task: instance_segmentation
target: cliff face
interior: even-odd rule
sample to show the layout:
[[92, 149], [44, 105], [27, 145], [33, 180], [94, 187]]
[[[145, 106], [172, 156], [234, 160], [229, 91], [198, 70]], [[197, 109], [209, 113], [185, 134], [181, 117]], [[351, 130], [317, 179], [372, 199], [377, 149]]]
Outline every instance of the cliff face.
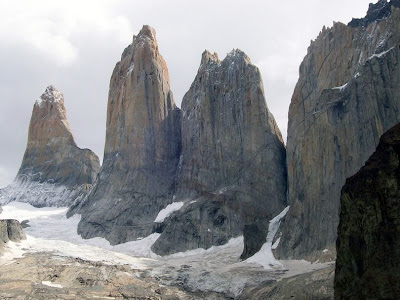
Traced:
[[398, 87], [400, 83], [399, 45], [400, 35], [400, 9], [390, 6], [390, 15], [380, 20], [368, 19], [368, 26], [348, 26], [336, 22], [332, 28], [323, 30], [309, 48], [306, 56], [300, 67], [300, 77], [295, 89], [290, 106], [289, 117], [287, 151], [289, 195], [290, 209], [284, 223], [283, 234], [277, 253], [282, 258], [311, 258], [320, 255], [324, 249], [329, 249], [334, 257], [339, 211], [340, 190], [347, 178], [355, 173], [365, 162], [375, 149], [382, 134], [400, 120], [400, 91]]
[[400, 155], [400, 125], [396, 125], [382, 136], [378, 147], [362, 169], [347, 180], [342, 190], [340, 220], [338, 231], [335, 283], [335, 299], [400, 299], [400, 293]]
[[20, 169], [13, 183], [0, 192], [0, 202], [5, 204], [11, 201], [27, 202], [36, 206], [69, 206], [78, 198], [85, 194], [93, 183], [100, 168], [98, 157], [91, 150], [78, 148], [74, 140], [67, 121], [63, 95], [50, 85], [34, 105], [29, 128], [27, 146]]
[[226, 243], [231, 238], [242, 234], [245, 226], [253, 226], [263, 237], [254, 242], [251, 237], [248, 242], [257, 244], [245, 249], [244, 258], [259, 250], [265, 240], [268, 221], [284, 209], [286, 202], [286, 164], [285, 149], [280, 132], [272, 115], [266, 105], [260, 72], [240, 50], [234, 50], [221, 62], [216, 55], [205, 51], [196, 77], [189, 90], [184, 97], [182, 104], [182, 155], [176, 196], [174, 201], [178, 202], [182, 201], [183, 207], [163, 223], [165, 229], [151, 249], [161, 255], [203, 247], [205, 248]]
[[115, 67], [110, 82], [106, 130], [106, 139], [103, 164], [97, 182], [85, 201], [73, 209], [78, 211], [83, 215], [77, 231], [85, 238], [100, 236], [105, 237], [114, 244], [146, 236], [152, 233], [155, 219], [159, 211], [172, 201], [172, 196], [181, 147], [180, 130], [180, 110], [175, 106], [169, 84], [168, 67], [159, 52], [154, 30], [148, 26], [144, 26], [138, 35], [133, 37], [133, 42], [124, 51], [120, 60]]

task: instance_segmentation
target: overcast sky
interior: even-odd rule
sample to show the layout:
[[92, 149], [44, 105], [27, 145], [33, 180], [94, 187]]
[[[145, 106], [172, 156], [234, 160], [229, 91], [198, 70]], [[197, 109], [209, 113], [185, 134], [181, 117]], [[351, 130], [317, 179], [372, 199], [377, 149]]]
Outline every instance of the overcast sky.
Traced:
[[28, 127], [33, 104], [51, 83], [64, 94], [67, 116], [78, 147], [92, 149], [102, 159], [105, 135], [105, 122], [109, 80], [115, 65], [125, 47], [132, 42], [132, 34], [137, 34], [144, 23], [155, 28], [160, 51], [167, 63], [175, 100], [178, 106], [196, 74], [203, 50], [216, 51], [222, 60], [234, 47], [243, 50], [260, 69], [262, 73], [268, 106], [275, 117], [284, 137], [286, 138], [288, 108], [295, 84], [298, 78], [298, 68], [312, 39], [316, 38], [323, 26], [331, 27], [334, 20], [348, 24], [352, 17], [364, 17], [370, 0], [306, 0], [300, 1], [236, 0], [158, 0], [62, 0], [0, 0], [0, 97], [1, 101], [0, 116], [0, 188], [13, 181], [21, 162], [26, 146]]

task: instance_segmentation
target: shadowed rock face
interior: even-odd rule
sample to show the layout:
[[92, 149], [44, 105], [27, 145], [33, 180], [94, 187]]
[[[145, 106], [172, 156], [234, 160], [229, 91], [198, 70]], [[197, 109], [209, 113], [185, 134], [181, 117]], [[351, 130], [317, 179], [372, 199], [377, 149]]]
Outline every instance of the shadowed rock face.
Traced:
[[181, 147], [180, 128], [180, 110], [175, 106], [170, 88], [168, 70], [165, 62], [159, 52], [154, 29], [144, 25], [139, 34], [133, 37], [133, 42], [124, 51], [120, 61], [116, 64], [111, 78], [107, 113], [106, 138], [103, 164], [97, 182], [85, 201], [76, 208], [83, 215], [77, 231], [85, 238], [100, 236], [107, 238], [113, 245], [146, 236], [153, 232], [153, 223], [159, 211], [171, 202]]
[[268, 221], [284, 209], [286, 202], [286, 164], [285, 149], [280, 132], [272, 115], [266, 105], [260, 72], [250, 61], [246, 54], [238, 50], [234, 50], [221, 62], [216, 55], [205, 51], [196, 77], [189, 90], [184, 97], [182, 104], [182, 155], [176, 197], [175, 201], [182, 201], [186, 203], [180, 210], [165, 221], [165, 229], [151, 249], [161, 255], [198, 248], [208, 248], [212, 246], [225, 244], [230, 238], [243, 234], [244, 225], [252, 225], [257, 231], [260, 227], [262, 237], [243, 254], [244, 259], [260, 249], [265, 240]]
[[300, 67], [300, 77], [293, 95], [289, 112], [288, 139], [287, 146], [289, 211], [284, 222], [283, 233], [277, 252], [280, 258], [299, 258], [316, 259], [326, 248], [334, 254], [339, 218], [340, 191], [347, 178], [355, 173], [361, 167], [376, 148], [381, 135], [400, 120], [400, 66], [399, 62], [400, 20], [400, 10], [392, 6], [390, 16], [384, 19], [372, 22], [366, 27], [351, 27], [337, 22], [331, 29], [324, 29], [308, 49], [308, 53]]
[[30, 203], [35, 206], [69, 206], [78, 198], [85, 194], [94, 182], [100, 167], [98, 158], [91, 150], [78, 148], [74, 140], [67, 121], [63, 95], [54, 86], [49, 86], [39, 99], [34, 105], [29, 128], [27, 146], [20, 169], [13, 183], [0, 192], [0, 200], [2, 204], [13, 200]]
[[382, 137], [376, 150], [361, 170], [347, 180], [342, 190], [340, 220], [338, 231], [335, 283], [335, 299], [400, 299], [400, 164], [400, 125], [398, 124], [385, 133]]

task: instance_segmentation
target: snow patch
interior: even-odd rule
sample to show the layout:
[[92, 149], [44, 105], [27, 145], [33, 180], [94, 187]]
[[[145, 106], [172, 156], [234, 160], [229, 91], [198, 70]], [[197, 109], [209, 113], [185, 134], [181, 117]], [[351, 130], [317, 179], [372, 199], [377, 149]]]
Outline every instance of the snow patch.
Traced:
[[59, 284], [53, 283], [49, 281], [42, 281], [41, 283], [44, 285], [55, 288], [63, 288], [63, 286]]
[[368, 60], [370, 60], [374, 58], [379, 58], [383, 56], [395, 48], [396, 47], [391, 47], [391, 48], [385, 51], [381, 52], [377, 54], [374, 54], [367, 59]]
[[279, 237], [271, 247], [272, 250], [275, 250], [278, 246], [280, 242], [281, 237]]
[[347, 87], [348, 83], [344, 84], [344, 85], [332, 88], [332, 90], [338, 90], [342, 91], [343, 90]]
[[154, 222], [159, 223], [161, 223], [174, 212], [180, 210], [184, 204], [184, 202], [174, 202], [168, 205], [163, 209], [159, 212]]
[[132, 61], [128, 69], [127, 75], [130, 75], [134, 69], [134, 64]]
[[[2, 207], [3, 211], [0, 215], [1, 219], [12, 218], [20, 221], [28, 219], [30, 227], [24, 229], [28, 239], [23, 241], [20, 244], [10, 243], [10, 252], [18, 252], [23, 248], [30, 252], [55, 251], [62, 256], [80, 257], [80, 258], [92, 261], [97, 261], [104, 260], [110, 262], [123, 263], [125, 259], [132, 261], [132, 256], [145, 257], [157, 257], [151, 250], [151, 246], [159, 238], [160, 234], [154, 233], [143, 239], [112, 246], [106, 239], [98, 237], [86, 240], [77, 234], [77, 227], [80, 220], [81, 216], [77, 214], [67, 219], [66, 214], [68, 208], [37, 208], [25, 203], [13, 202]], [[137, 265], [137, 261], [131, 262]], [[111, 251], [116, 251], [121, 253], [115, 253]], [[11, 256], [8, 261], [13, 259]]]
[[259, 252], [258, 252], [251, 257], [244, 261], [250, 263], [254, 263], [262, 265], [266, 269], [278, 269], [276, 268], [282, 269], [283, 267], [282, 263], [275, 259], [272, 250], [272, 243], [275, 235], [279, 228], [281, 220], [285, 216], [288, 211], [290, 206], [288, 206], [277, 216], [272, 219], [269, 224], [267, 239], [266, 243], [262, 247]]
[[235, 238], [231, 238], [226, 244], [219, 246], [213, 246], [207, 249], [201, 248], [196, 249], [192, 250], [187, 250], [189, 251], [175, 253], [165, 257], [165, 258], [169, 259], [174, 258], [199, 257], [225, 249], [243, 247], [243, 236], [240, 236]]

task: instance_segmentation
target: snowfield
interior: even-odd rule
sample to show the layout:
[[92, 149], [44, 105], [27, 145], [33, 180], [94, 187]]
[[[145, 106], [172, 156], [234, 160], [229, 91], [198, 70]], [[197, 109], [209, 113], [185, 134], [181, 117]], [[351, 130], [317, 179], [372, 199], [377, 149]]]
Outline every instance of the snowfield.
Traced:
[[[24, 229], [28, 238], [20, 243], [9, 242], [6, 246], [4, 253], [0, 258], [0, 265], [13, 263], [14, 258], [22, 257], [25, 253], [50, 252], [56, 255], [79, 258], [91, 261], [99, 261], [106, 264], [129, 264], [131, 268], [145, 271], [149, 275], [158, 278], [162, 284], [177, 284], [192, 292], [201, 291], [209, 291], [220, 292], [232, 297], [236, 296], [249, 284], [253, 285], [268, 280], [278, 280], [282, 278], [326, 267], [328, 264], [313, 264], [303, 261], [278, 261], [273, 257], [271, 249], [273, 237], [279, 226], [280, 221], [287, 211], [287, 208], [279, 215], [270, 222], [270, 231], [266, 243], [256, 255], [246, 261], [238, 261], [243, 248], [243, 237], [232, 238], [226, 245], [204, 249], [198, 249], [162, 257], [155, 254], [151, 251], [151, 246], [158, 238], [160, 234], [155, 233], [143, 239], [113, 246], [103, 238], [82, 239], [77, 233], [77, 227], [81, 217], [77, 214], [67, 220], [66, 216], [67, 208], [36, 208], [26, 203], [12, 202], [2, 207], [3, 211], [0, 215], [1, 219], [16, 219], [20, 221], [28, 220], [29, 227]], [[179, 210], [179, 205], [171, 207], [166, 207], [163, 213], [160, 212], [160, 219], [173, 211]]]

